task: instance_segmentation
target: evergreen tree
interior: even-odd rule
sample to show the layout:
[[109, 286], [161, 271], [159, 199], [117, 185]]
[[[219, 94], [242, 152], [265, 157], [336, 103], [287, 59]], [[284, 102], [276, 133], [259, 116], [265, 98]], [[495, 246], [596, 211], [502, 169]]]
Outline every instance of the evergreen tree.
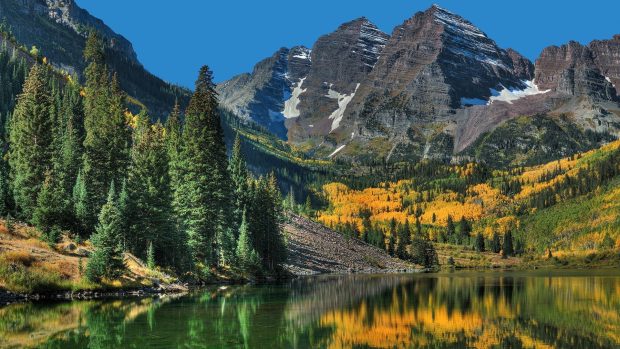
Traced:
[[407, 246], [411, 243], [409, 225], [408, 220], [406, 220], [404, 224], [399, 231], [397, 242], [396, 250], [396, 254], [399, 258], [403, 259], [407, 259], [409, 256], [407, 250]]
[[505, 256], [514, 256], [513, 240], [511, 231], [507, 231], [504, 235], [504, 241], [502, 251], [502, 255]]
[[96, 230], [91, 239], [95, 250], [89, 259], [86, 270], [86, 274], [89, 280], [94, 281], [99, 281], [103, 278], [114, 278], [121, 275], [125, 268], [121, 243], [121, 217], [116, 205], [117, 205], [113, 182], [110, 187], [106, 204], [102, 208], [98, 220], [98, 224]]
[[23, 93], [19, 97], [11, 122], [9, 161], [14, 199], [21, 217], [29, 221], [31, 220], [37, 203], [37, 198], [44, 181], [46, 171], [51, 168], [52, 150], [52, 121], [50, 115], [52, 107], [52, 101], [47, 82], [49, 77], [45, 67], [36, 64], [32, 68], [24, 85]]
[[246, 165], [241, 152], [241, 143], [239, 135], [237, 135], [233, 145], [231, 157], [229, 163], [229, 170], [233, 184], [235, 205], [234, 212], [234, 221], [238, 227], [240, 225], [241, 217], [244, 208], [248, 206], [248, 199], [247, 195], [248, 191], [248, 173]]
[[147, 267], [152, 270], [155, 269], [156, 265], [155, 257], [155, 253], [153, 245], [153, 243], [149, 241], [147, 248], [147, 254], [146, 252], [147, 258]]
[[494, 232], [492, 237], [491, 244], [491, 251], [495, 253], [499, 253], [501, 250], [501, 246], [500, 237], [498, 233], [496, 232]]
[[456, 236], [454, 223], [451, 215], [448, 215], [447, 220], [447, 226], [446, 230], [447, 240], [452, 243], [456, 242]]
[[485, 241], [483, 236], [482, 233], [479, 232], [476, 236], [476, 243], [475, 248], [476, 246], [476, 251], [480, 252], [484, 252], [485, 250]]
[[396, 221], [394, 218], [390, 220], [388, 245], [386, 249], [388, 253], [392, 256], [394, 256], [395, 251], [396, 239], [396, 235], [398, 234]]
[[128, 216], [124, 219], [128, 225], [131, 236], [128, 242], [128, 249], [138, 256], [145, 257], [148, 242], [153, 245], [156, 263], [160, 265], [172, 265], [174, 256], [177, 252], [172, 248], [177, 238], [170, 214], [172, 209], [167, 150], [164, 138], [165, 133], [163, 127], [160, 123], [152, 124], [146, 112], [141, 112], [137, 117], [132, 146], [130, 154], [131, 160], [127, 182], [127, 198], [123, 197], [123, 214]]
[[417, 238], [414, 238], [411, 244], [411, 254], [410, 259], [415, 263], [423, 266], [426, 268], [431, 268], [439, 264], [438, 261], [438, 256], [435, 249], [433, 245], [430, 241]]
[[83, 143], [84, 148], [83, 163], [83, 180], [85, 181], [88, 194], [86, 225], [88, 229], [93, 228], [97, 213], [105, 202], [105, 197], [110, 181], [121, 183], [125, 175], [129, 162], [128, 146], [130, 141], [130, 134], [125, 115], [125, 95], [120, 89], [115, 75], [109, 80], [109, 73], [104, 61], [103, 41], [94, 30], [88, 37], [84, 55], [89, 64], [85, 71], [86, 82], [84, 89], [84, 121], [85, 137]]
[[194, 260], [206, 266], [218, 264], [218, 254], [217, 238], [223, 228], [228, 226], [230, 222], [231, 201], [232, 193], [229, 175], [227, 169], [227, 158], [218, 109], [217, 97], [212, 79], [212, 73], [205, 65], [200, 71], [196, 84], [195, 91], [191, 99], [185, 115], [185, 123], [182, 135], [182, 150], [179, 157], [183, 175], [178, 188], [175, 192], [175, 208], [182, 221], [182, 226], [187, 232], [189, 247]]
[[395, 256], [396, 235], [396, 231], [391, 231], [390, 234], [388, 241], [388, 244], [387, 251], [390, 256]]
[[176, 102], [174, 107], [166, 122], [166, 135], [165, 139], [169, 164], [168, 169], [169, 167], [170, 186], [173, 193], [179, 188], [179, 181], [182, 176], [181, 170], [180, 155], [182, 147], [182, 130], [180, 110], [178, 102]]
[[75, 226], [78, 231], [78, 233], [83, 235], [87, 231], [87, 227], [89, 216], [89, 209], [88, 205], [89, 201], [88, 196], [88, 191], [86, 188], [86, 184], [83, 177], [82, 171], [79, 171], [72, 192], [73, 211], [73, 215], [76, 220]]
[[10, 207], [10, 183], [8, 169], [8, 165], [4, 159], [0, 157], [0, 216], [5, 216], [9, 213]]
[[242, 220], [239, 232], [239, 237], [236, 248], [236, 256], [242, 269], [246, 272], [255, 273], [260, 266], [260, 261], [257, 253], [252, 244], [252, 237], [249, 225], [246, 218], [246, 212], [244, 211], [242, 215]]
[[69, 212], [70, 203], [64, 195], [64, 190], [57, 179], [53, 177], [52, 171], [48, 171], [37, 200], [37, 205], [33, 214], [33, 223], [42, 231], [48, 242], [55, 243], [58, 237], [57, 233], [65, 223], [65, 220]]
[[459, 223], [460, 233], [459, 243], [468, 243], [470, 237], [471, 231], [471, 226], [467, 220], [463, 215]]

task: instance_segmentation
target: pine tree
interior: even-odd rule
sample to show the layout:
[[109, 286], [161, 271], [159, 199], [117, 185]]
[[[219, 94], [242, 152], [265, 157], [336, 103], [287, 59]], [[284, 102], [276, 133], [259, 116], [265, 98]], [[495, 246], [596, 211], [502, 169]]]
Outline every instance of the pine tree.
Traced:
[[393, 235], [391, 232], [389, 239], [388, 240], [388, 244], [387, 251], [390, 256], [395, 256], [396, 234], [396, 232], [395, 231]]
[[206, 266], [218, 264], [218, 254], [217, 238], [223, 228], [228, 226], [230, 222], [231, 202], [232, 193], [229, 175], [227, 169], [227, 157], [220, 120], [215, 85], [212, 80], [212, 73], [205, 65], [200, 71], [196, 84], [195, 91], [186, 112], [182, 140], [182, 150], [180, 156], [180, 164], [183, 174], [179, 187], [175, 192], [175, 208], [182, 222], [182, 227], [187, 231], [188, 243], [193, 259]]
[[504, 235], [504, 241], [502, 251], [502, 256], [514, 256], [513, 240], [511, 231], [507, 231]]
[[476, 251], [480, 252], [484, 252], [485, 250], [485, 241], [483, 236], [482, 233], [479, 232], [476, 236], [476, 243], [475, 248], [476, 246]]
[[51, 168], [52, 150], [52, 121], [50, 115], [52, 107], [52, 101], [47, 82], [49, 77], [45, 67], [34, 64], [24, 85], [23, 93], [19, 96], [15, 111], [11, 119], [11, 124], [9, 160], [14, 199], [21, 217], [30, 221], [37, 203], [37, 198], [45, 178], [45, 172]]
[[241, 217], [244, 208], [248, 206], [248, 199], [247, 195], [248, 191], [248, 173], [246, 165], [241, 152], [241, 143], [239, 135], [237, 135], [233, 145], [231, 157], [229, 163], [229, 170], [233, 184], [235, 205], [234, 212], [234, 220], [235, 226], [239, 226], [241, 221]]
[[86, 221], [86, 225], [88, 229], [92, 228], [96, 219], [96, 214], [105, 202], [105, 197], [110, 181], [121, 183], [129, 163], [129, 157], [128, 146], [130, 142], [130, 133], [125, 120], [125, 96], [119, 87], [116, 75], [110, 80], [109, 73], [104, 61], [103, 42], [96, 32], [92, 32], [87, 40], [84, 56], [89, 64], [85, 71], [86, 83], [84, 89], [84, 127], [85, 131], [83, 165], [83, 176], [88, 192], [88, 207]]
[[312, 217], [313, 215], [312, 203], [311, 199], [309, 195], [307, 195], [306, 198], [304, 206], [304, 212], [308, 217]]
[[181, 173], [180, 154], [182, 147], [182, 129], [179, 103], [175, 101], [175, 105], [166, 122], [166, 134], [165, 138], [168, 158], [169, 162], [169, 169], [170, 185], [172, 192], [176, 191], [179, 186], [179, 181], [182, 175]]
[[53, 175], [52, 171], [48, 171], [42, 187], [37, 199], [37, 205], [33, 214], [33, 224], [39, 228], [43, 233], [49, 243], [55, 243], [58, 237], [56, 233], [65, 225], [65, 220], [70, 211], [70, 203], [64, 195], [64, 191], [59, 182]]
[[497, 232], [493, 232], [493, 234], [491, 242], [491, 251], [495, 253], [499, 253], [501, 250], [501, 246], [500, 237], [498, 233]]
[[399, 258], [403, 259], [407, 259], [409, 256], [407, 251], [407, 247], [411, 242], [409, 226], [408, 220], [406, 220], [404, 224], [399, 231], [397, 242], [396, 250], [396, 254]]
[[164, 138], [165, 133], [163, 127], [160, 123], [152, 124], [147, 114], [143, 111], [137, 117], [131, 152], [131, 160], [126, 187], [128, 198], [124, 197], [122, 214], [126, 216], [125, 221], [131, 236], [128, 240], [128, 249], [138, 256], [145, 258], [147, 243], [153, 244], [157, 264], [164, 265], [171, 265], [176, 251], [171, 248], [177, 238], [170, 214], [172, 209], [169, 171], [167, 150]]
[[149, 241], [147, 248], [147, 254], [146, 252], [147, 258], [147, 265], [149, 269], [154, 270], [156, 266], [155, 255], [154, 246], [153, 248], [153, 243]]
[[123, 252], [121, 244], [121, 220], [120, 213], [117, 208], [116, 197], [113, 182], [110, 187], [106, 204], [102, 207], [95, 232], [91, 238], [92, 243], [95, 249], [88, 262], [86, 270], [86, 274], [89, 280], [97, 282], [104, 278], [114, 278], [120, 276], [126, 268], [123, 259]]
[[463, 215], [459, 223], [460, 232], [459, 243], [468, 243], [470, 237], [471, 231], [471, 227], [469, 223], [466, 218]]
[[87, 226], [89, 217], [88, 206], [89, 201], [88, 196], [88, 191], [86, 188], [86, 184], [83, 178], [82, 171], [79, 171], [74, 185], [72, 191], [73, 212], [73, 216], [76, 219], [75, 228], [79, 234], [84, 235], [87, 230], [88, 226]]
[[9, 213], [10, 207], [10, 183], [8, 169], [8, 165], [6, 161], [2, 158], [0, 158], [0, 216], [5, 216]]
[[395, 219], [391, 219], [390, 221], [389, 228], [389, 236], [387, 249], [386, 249], [388, 253], [392, 256], [393, 256], [395, 252], [395, 248], [397, 231], [397, 225]]
[[242, 215], [242, 220], [239, 232], [239, 237], [236, 248], [236, 256], [242, 269], [246, 272], [255, 273], [260, 266], [260, 261], [257, 253], [253, 246], [252, 240], [252, 236], [249, 225], [246, 218], [246, 212], [244, 211]]
[[456, 240], [456, 236], [454, 223], [451, 215], [448, 215], [447, 220], [447, 225], [446, 232], [447, 240], [454, 243]]

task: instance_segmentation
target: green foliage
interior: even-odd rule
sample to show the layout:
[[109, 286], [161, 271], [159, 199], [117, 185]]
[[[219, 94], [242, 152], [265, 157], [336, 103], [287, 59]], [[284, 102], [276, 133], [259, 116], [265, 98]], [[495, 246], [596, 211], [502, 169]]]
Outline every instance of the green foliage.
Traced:
[[407, 251], [407, 247], [411, 242], [411, 234], [409, 225], [408, 221], [405, 221], [405, 224], [402, 225], [398, 232], [398, 238], [396, 244], [396, 254], [398, 258], [405, 259], [409, 258], [409, 255]]
[[222, 233], [221, 229], [229, 225], [232, 206], [232, 188], [227, 168], [228, 164], [218, 108], [215, 86], [212, 80], [212, 73], [206, 66], [201, 68], [194, 92], [186, 112], [184, 129], [182, 135], [182, 147], [179, 157], [179, 166], [182, 174], [177, 187], [174, 191], [174, 208], [181, 221], [180, 225], [188, 237], [188, 244], [193, 260], [206, 265], [217, 265], [219, 253], [218, 254], [217, 236]]
[[504, 234], [504, 240], [502, 248], [502, 257], [513, 256], [514, 256], [514, 252], [513, 243], [512, 233], [509, 231]]
[[86, 82], [84, 90], [84, 127], [85, 131], [83, 165], [83, 178], [85, 182], [88, 195], [86, 225], [89, 230], [93, 227], [97, 212], [105, 202], [105, 194], [108, 190], [110, 181], [121, 184], [129, 163], [128, 146], [130, 142], [130, 133], [125, 121], [125, 95], [120, 89], [115, 75], [109, 80], [109, 72], [103, 61], [102, 40], [94, 31], [88, 38], [84, 55], [89, 64], [85, 71]]
[[495, 253], [499, 253], [501, 250], [501, 246], [500, 237], [498, 233], [497, 232], [493, 232], [493, 234], [491, 242], [491, 251]]
[[439, 264], [438, 260], [438, 256], [436, 251], [433, 245], [430, 241], [416, 238], [412, 242], [410, 248], [410, 259], [415, 263], [423, 266], [426, 268], [431, 268]]
[[91, 238], [95, 250], [89, 259], [86, 270], [86, 276], [90, 281], [97, 282], [104, 278], [115, 278], [120, 276], [126, 268], [123, 259], [123, 252], [121, 242], [122, 230], [122, 222], [120, 213], [117, 207], [117, 201], [113, 182], [110, 187], [106, 204], [102, 207], [95, 232]]
[[152, 270], [154, 270], [156, 266], [155, 255], [154, 247], [152, 242], [149, 242], [148, 244], [147, 251], [146, 256], [147, 254], [147, 267]]
[[479, 232], [476, 236], [476, 240], [475, 245], [476, 251], [481, 252], [485, 252], [485, 240], [482, 234], [482, 233]]
[[28, 78], [25, 83], [23, 92], [19, 97], [11, 122], [9, 161], [14, 199], [21, 217], [29, 221], [31, 220], [37, 203], [37, 197], [44, 181], [46, 170], [51, 167], [52, 149], [52, 119], [49, 114], [52, 109], [52, 100], [48, 85], [49, 76], [46, 68], [35, 64], [30, 71]]
[[171, 204], [172, 196], [170, 185], [168, 154], [164, 137], [165, 133], [163, 127], [160, 123], [152, 124], [149, 117], [144, 111], [138, 115], [133, 135], [132, 147], [130, 153], [131, 161], [126, 182], [119, 198], [119, 206], [126, 231], [125, 236], [126, 248], [139, 257], [146, 257], [146, 247], [152, 243], [155, 253], [155, 258], [158, 264], [170, 266], [174, 265], [176, 251], [174, 242], [179, 238], [171, 217], [172, 208]]
[[54, 178], [52, 172], [48, 171], [41, 190], [38, 196], [36, 209], [35, 207], [32, 221], [47, 237], [47, 241], [55, 243], [59, 237], [58, 233], [65, 222], [64, 221], [69, 213], [69, 203], [62, 194], [62, 189], [57, 179]]
[[239, 231], [239, 236], [236, 248], [236, 256], [242, 270], [248, 273], [255, 273], [259, 270], [261, 265], [259, 256], [253, 246], [252, 239], [252, 235], [246, 216], [245, 210], [242, 215], [242, 220]]

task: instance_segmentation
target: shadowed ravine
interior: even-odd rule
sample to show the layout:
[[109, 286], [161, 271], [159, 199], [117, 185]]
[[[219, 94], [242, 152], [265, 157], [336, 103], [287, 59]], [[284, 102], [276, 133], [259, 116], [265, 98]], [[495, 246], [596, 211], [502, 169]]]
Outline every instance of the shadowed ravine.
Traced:
[[431, 275], [369, 275], [305, 278], [283, 285], [244, 286], [202, 290], [180, 298], [103, 301], [81, 301], [66, 303], [15, 304], [0, 309], [0, 335], [3, 339], [0, 347], [87, 348], [132, 347], [147, 348], [151, 347], [284, 348], [414, 347], [453, 348], [473, 347], [482, 348], [502, 347], [523, 348], [607, 348], [620, 346], [620, 275], [616, 272], [554, 271], [550, 272], [474, 272]]

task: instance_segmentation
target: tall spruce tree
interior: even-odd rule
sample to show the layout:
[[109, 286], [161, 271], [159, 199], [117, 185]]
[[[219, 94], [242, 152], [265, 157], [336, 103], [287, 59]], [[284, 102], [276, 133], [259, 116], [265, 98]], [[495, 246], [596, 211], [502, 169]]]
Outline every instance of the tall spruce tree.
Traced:
[[179, 186], [179, 181], [181, 177], [180, 156], [182, 145], [182, 129], [180, 109], [178, 102], [175, 102], [175, 106], [166, 121], [165, 128], [165, 140], [169, 165], [168, 164], [170, 181], [170, 186], [173, 193]]
[[128, 175], [127, 188], [131, 203], [132, 212], [129, 218], [131, 238], [128, 246], [131, 251], [137, 255], [144, 258], [149, 244], [153, 245], [156, 263], [160, 265], [172, 265], [175, 251], [171, 248], [174, 244], [176, 236], [171, 217], [171, 197], [170, 182], [166, 144], [164, 138], [165, 134], [163, 126], [159, 123], [152, 124], [146, 112], [141, 112], [137, 117], [131, 154], [131, 164]]
[[241, 216], [245, 207], [248, 205], [248, 173], [246, 165], [241, 152], [241, 143], [239, 135], [237, 135], [233, 145], [231, 157], [229, 161], [229, 170], [233, 184], [235, 205], [234, 212], [234, 222], [239, 226], [241, 221]]
[[99, 35], [93, 31], [88, 37], [84, 54], [85, 59], [89, 64], [85, 71], [86, 82], [84, 90], [84, 123], [85, 135], [84, 139], [83, 174], [88, 192], [88, 215], [86, 219], [86, 228], [93, 228], [97, 213], [105, 202], [105, 197], [110, 181], [121, 183], [126, 171], [129, 161], [128, 147], [130, 140], [130, 133], [126, 123], [124, 93], [120, 90], [115, 74], [110, 81], [109, 72], [104, 61], [104, 47], [103, 42]]
[[50, 169], [53, 151], [52, 144], [52, 129], [53, 121], [50, 115], [53, 107], [52, 99], [49, 89], [48, 82], [49, 76], [47, 68], [40, 65], [34, 64], [24, 85], [23, 93], [19, 97], [11, 122], [9, 161], [14, 200], [18, 208], [20, 217], [30, 221], [37, 205], [37, 198], [44, 181], [46, 171]]
[[504, 235], [504, 242], [502, 248], [502, 256], [514, 256], [514, 248], [512, 235], [511, 231], [507, 231]]
[[406, 259], [410, 256], [407, 251], [407, 247], [411, 242], [411, 238], [410, 227], [407, 219], [399, 231], [397, 242], [396, 253], [397, 256], [402, 259]]
[[185, 114], [185, 121], [182, 137], [182, 148], [179, 158], [182, 175], [179, 185], [175, 192], [175, 210], [182, 221], [181, 226], [187, 233], [189, 247], [194, 260], [207, 266], [218, 264], [218, 235], [223, 233], [222, 229], [229, 226], [232, 192], [227, 167], [228, 163], [218, 107], [217, 96], [212, 78], [212, 73], [206, 65], [200, 69], [195, 89]]
[[495, 253], [499, 253], [501, 250], [501, 246], [500, 237], [498, 233], [497, 232], [493, 232], [491, 243], [491, 251]]
[[107, 202], [103, 205], [98, 218], [98, 224], [91, 240], [95, 249], [88, 262], [86, 270], [86, 274], [89, 280], [94, 281], [99, 281], [103, 278], [114, 278], [120, 276], [125, 268], [121, 243], [122, 226], [120, 213], [117, 207], [116, 196], [114, 186], [112, 181], [108, 194]]
[[260, 268], [260, 260], [258, 255], [253, 246], [252, 239], [252, 234], [246, 216], [245, 210], [242, 214], [242, 219], [239, 231], [239, 237], [236, 248], [236, 256], [240, 266], [245, 272], [254, 273]]

